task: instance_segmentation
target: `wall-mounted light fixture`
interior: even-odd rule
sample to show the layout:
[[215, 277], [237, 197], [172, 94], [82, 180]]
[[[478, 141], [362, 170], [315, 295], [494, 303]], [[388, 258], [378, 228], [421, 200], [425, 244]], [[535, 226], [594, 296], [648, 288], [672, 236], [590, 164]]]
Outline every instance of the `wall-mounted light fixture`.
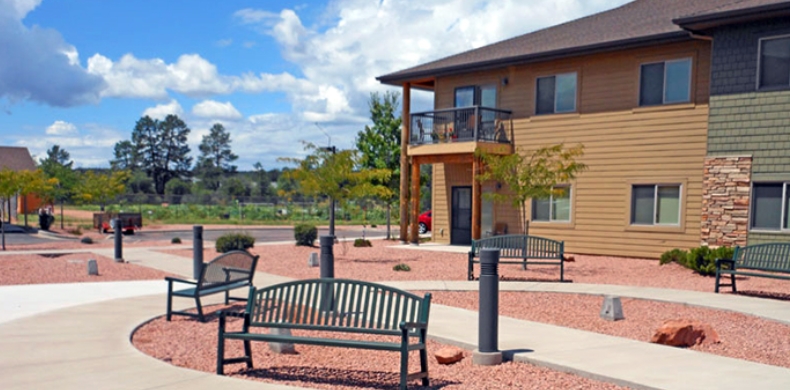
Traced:
[[509, 78], [506, 76], [502, 78], [501, 81], [502, 86], [507, 86], [509, 82]]

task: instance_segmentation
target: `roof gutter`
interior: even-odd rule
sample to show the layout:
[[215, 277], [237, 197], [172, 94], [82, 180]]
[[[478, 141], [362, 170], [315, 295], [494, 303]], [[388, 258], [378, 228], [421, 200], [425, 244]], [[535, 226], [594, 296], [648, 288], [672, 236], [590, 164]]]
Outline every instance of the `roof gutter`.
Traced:
[[744, 9], [733, 10], [679, 18], [673, 19], [673, 23], [680, 26], [685, 29], [699, 31], [730, 24], [741, 23], [790, 15], [790, 2], [777, 3], [765, 5]]
[[525, 64], [598, 53], [635, 48], [650, 45], [676, 42], [689, 39], [689, 32], [681, 30], [662, 34], [607, 42], [585, 46], [575, 47], [540, 53], [491, 60], [427, 70], [380, 76], [376, 78], [380, 83], [397, 86], [416, 78], [420, 78], [444, 76], [475, 71], [488, 70], [492, 69]]

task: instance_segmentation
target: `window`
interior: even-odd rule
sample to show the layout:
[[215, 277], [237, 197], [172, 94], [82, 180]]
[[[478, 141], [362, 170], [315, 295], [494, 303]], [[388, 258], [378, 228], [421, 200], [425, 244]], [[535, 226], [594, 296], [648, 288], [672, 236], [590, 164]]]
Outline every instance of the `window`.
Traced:
[[536, 115], [571, 112], [576, 111], [577, 73], [569, 73], [546, 77], [537, 78], [536, 111]]
[[631, 224], [638, 225], [679, 225], [680, 219], [680, 203], [681, 185], [632, 185], [631, 202]]
[[475, 103], [476, 87], [472, 86], [466, 87], [460, 87], [455, 90], [455, 100], [454, 105], [456, 108], [473, 106]]
[[691, 59], [676, 60], [656, 63], [642, 64], [640, 71], [640, 90], [639, 105], [644, 106], [690, 102], [691, 80]]
[[790, 37], [784, 37], [780, 38], [764, 39], [760, 41], [760, 46], [759, 87], [786, 87], [790, 86]]
[[785, 230], [790, 229], [790, 226], [787, 215], [789, 206], [787, 192], [787, 183], [754, 183], [753, 190], [751, 228], [759, 230]]
[[553, 194], [549, 198], [541, 199], [533, 199], [532, 218], [533, 221], [545, 221], [570, 222], [571, 206], [571, 190], [570, 186], [558, 186], [554, 188]]

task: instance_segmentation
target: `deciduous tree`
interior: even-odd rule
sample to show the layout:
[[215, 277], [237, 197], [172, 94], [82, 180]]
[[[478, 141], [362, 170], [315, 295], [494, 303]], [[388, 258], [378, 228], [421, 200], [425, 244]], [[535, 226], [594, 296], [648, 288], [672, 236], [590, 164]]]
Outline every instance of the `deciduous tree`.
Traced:
[[76, 197], [86, 203], [92, 203], [100, 205], [100, 210], [103, 212], [107, 204], [124, 192], [126, 182], [130, 176], [129, 171], [115, 171], [107, 174], [95, 173], [92, 171], [88, 171], [81, 175], [77, 186], [75, 189]]

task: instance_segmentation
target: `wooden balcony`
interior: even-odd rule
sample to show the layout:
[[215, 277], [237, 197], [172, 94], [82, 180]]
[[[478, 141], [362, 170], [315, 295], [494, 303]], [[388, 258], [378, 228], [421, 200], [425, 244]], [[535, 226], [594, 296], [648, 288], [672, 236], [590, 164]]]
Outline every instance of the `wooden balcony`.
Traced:
[[420, 156], [454, 154], [471, 154], [480, 149], [492, 154], [509, 154], [513, 152], [513, 125], [510, 111], [478, 106], [460, 108], [446, 109], [411, 114], [410, 133], [408, 152], [408, 156]]

